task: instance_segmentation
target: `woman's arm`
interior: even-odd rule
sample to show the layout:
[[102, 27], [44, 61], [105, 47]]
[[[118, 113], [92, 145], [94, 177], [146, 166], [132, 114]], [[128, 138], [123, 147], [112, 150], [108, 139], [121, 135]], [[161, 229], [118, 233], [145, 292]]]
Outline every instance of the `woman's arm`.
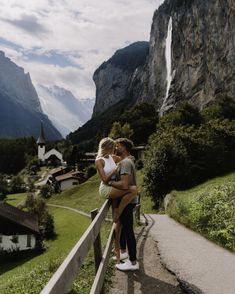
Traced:
[[99, 159], [95, 161], [96, 168], [101, 179], [104, 183], [107, 183], [116, 172], [118, 168], [118, 166], [112, 171], [108, 174], [106, 175], [104, 171], [104, 161], [101, 159]]

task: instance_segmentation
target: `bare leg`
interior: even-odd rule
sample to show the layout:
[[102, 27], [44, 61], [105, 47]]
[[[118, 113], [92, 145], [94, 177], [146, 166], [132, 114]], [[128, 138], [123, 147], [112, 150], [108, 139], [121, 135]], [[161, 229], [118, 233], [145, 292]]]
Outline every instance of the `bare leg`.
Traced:
[[137, 194], [138, 193], [137, 188], [136, 186], [131, 186], [130, 189], [131, 192], [123, 196], [119, 205], [117, 209], [114, 210], [115, 214], [114, 212], [114, 222], [117, 221], [124, 209], [135, 197]]
[[118, 219], [123, 210], [134, 198], [137, 194], [137, 188], [136, 186], [132, 186], [127, 190], [121, 190], [114, 188], [112, 188], [109, 198], [113, 200], [120, 198], [122, 198], [118, 208], [116, 209], [114, 209], [114, 218], [113, 216], [114, 222], [117, 222]]

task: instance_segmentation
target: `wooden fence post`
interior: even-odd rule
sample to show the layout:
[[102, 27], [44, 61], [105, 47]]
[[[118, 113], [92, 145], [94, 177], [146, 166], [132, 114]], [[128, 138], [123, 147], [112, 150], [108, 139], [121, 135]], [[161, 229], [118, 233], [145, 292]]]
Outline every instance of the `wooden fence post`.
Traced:
[[[99, 233], [96, 238], [93, 246], [94, 248], [95, 265], [95, 272], [97, 273], [100, 263], [102, 259], [102, 253], [101, 244], [101, 240], [100, 233]], [[95, 209], [90, 212], [91, 214], [91, 219], [94, 220], [94, 219], [98, 213], [98, 209]], [[104, 292], [104, 288], [103, 286], [100, 293], [102, 294], [106, 293]]]

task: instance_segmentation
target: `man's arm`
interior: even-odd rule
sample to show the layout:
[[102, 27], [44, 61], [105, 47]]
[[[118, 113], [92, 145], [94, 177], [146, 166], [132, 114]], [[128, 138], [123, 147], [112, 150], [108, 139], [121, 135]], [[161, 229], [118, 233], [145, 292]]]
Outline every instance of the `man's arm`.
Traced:
[[121, 180], [119, 181], [109, 181], [109, 185], [117, 189], [124, 190], [130, 189], [128, 188], [130, 187], [131, 175], [129, 174], [122, 174], [121, 176]]

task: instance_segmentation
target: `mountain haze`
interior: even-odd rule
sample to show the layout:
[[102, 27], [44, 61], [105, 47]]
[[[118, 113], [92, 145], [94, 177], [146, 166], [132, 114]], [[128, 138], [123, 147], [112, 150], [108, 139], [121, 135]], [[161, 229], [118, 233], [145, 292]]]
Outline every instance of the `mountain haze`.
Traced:
[[36, 85], [36, 89], [40, 100], [42, 109], [44, 113], [48, 116], [54, 125], [61, 133], [65, 137], [72, 131], [76, 130], [77, 128], [81, 126], [91, 118], [93, 106], [94, 106], [94, 99], [79, 100], [69, 91], [63, 88], [57, 87], [59, 86], [46, 87], [42, 85]]
[[4, 52], [0, 51], [0, 124], [0, 137], [26, 137], [31, 136], [38, 137], [40, 129], [40, 122], [43, 121], [47, 141], [48, 140], [57, 140], [62, 138], [61, 135], [48, 118], [42, 111], [40, 104], [40, 102], [35, 89], [31, 81], [29, 73], [25, 74], [24, 69], [18, 66], [5, 56]]

